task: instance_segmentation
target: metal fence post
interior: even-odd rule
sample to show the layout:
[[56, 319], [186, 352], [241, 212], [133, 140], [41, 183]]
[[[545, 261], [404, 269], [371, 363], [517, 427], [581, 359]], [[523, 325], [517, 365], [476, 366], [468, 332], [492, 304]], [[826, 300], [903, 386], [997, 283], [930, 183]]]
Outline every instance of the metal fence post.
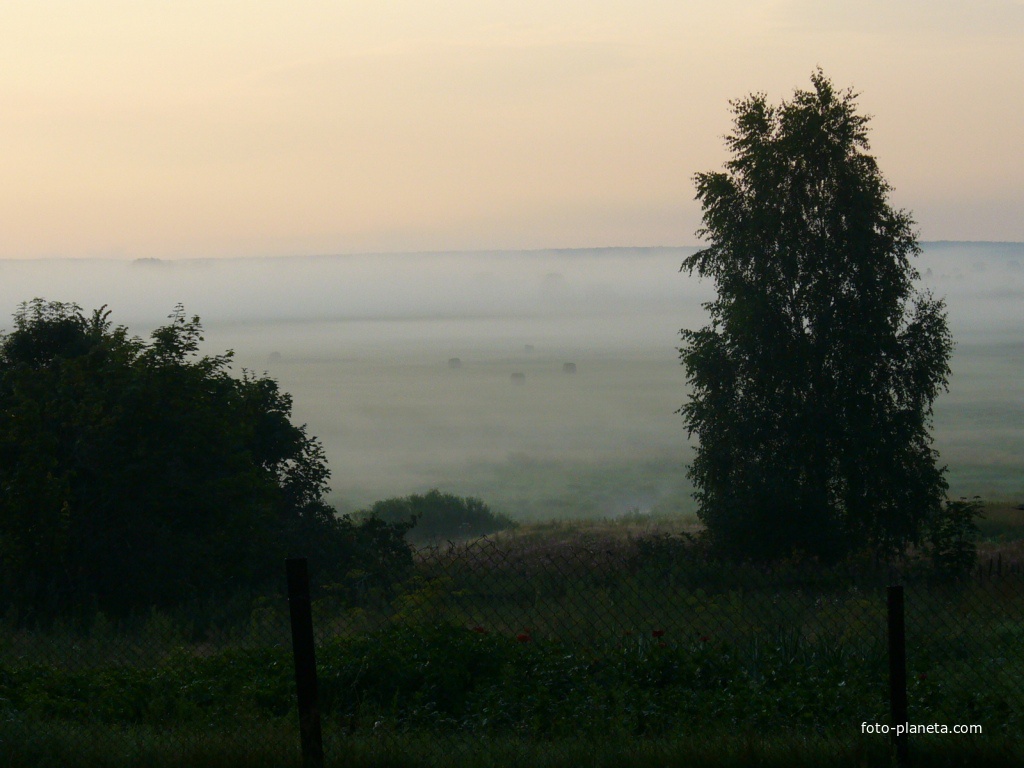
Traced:
[[887, 588], [889, 674], [891, 716], [897, 762], [900, 768], [908, 767], [908, 733], [895, 734], [896, 727], [906, 725], [908, 721], [908, 714], [904, 604], [904, 590], [902, 585], [892, 585]]
[[317, 697], [317, 683], [308, 568], [306, 558], [288, 558], [286, 562], [290, 616], [300, 722], [300, 736], [304, 768], [324, 768], [324, 759], [320, 718]]

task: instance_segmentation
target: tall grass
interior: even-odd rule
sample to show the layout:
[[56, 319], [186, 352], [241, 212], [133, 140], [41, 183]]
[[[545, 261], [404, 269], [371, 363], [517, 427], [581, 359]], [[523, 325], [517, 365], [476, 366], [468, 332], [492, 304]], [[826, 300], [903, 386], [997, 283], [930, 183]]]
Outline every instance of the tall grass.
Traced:
[[[867, 560], [830, 568], [796, 561], [769, 568], [721, 564], [703, 557], [679, 522], [642, 519], [601, 525], [551, 524], [461, 545], [421, 550], [414, 578], [395, 594], [328, 588], [314, 600], [322, 718], [330, 757], [357, 765], [815, 765], [880, 765], [889, 757], [885, 738], [860, 734], [860, 722], [888, 722], [884, 586], [892, 574]], [[198, 633], [187, 621], [156, 612], [119, 626], [98, 617], [85, 627], [67, 624], [42, 631], [0, 625], [0, 765], [297, 765], [297, 729], [285, 600], [270, 595], [255, 602], [245, 621]], [[999, 758], [1021, 757], [1016, 737], [1024, 728], [1024, 580], [1015, 574], [948, 584], [909, 571], [906, 577], [910, 713], [912, 722], [981, 723], [984, 736], [913, 741], [937, 765], [999, 765]]]
[[[682, 768], [876, 768], [895, 764], [887, 737], [861, 737], [858, 727], [849, 732], [806, 735], [768, 734], [719, 728], [694, 736], [659, 739], [636, 737], [620, 739], [533, 742], [517, 738], [446, 740], [423, 734], [384, 739], [374, 735], [327, 735], [324, 742], [328, 765], [355, 768], [443, 768], [455, 765], [466, 768], [642, 768], [678, 766]], [[248, 732], [221, 733], [209, 731], [180, 732], [170, 741], [165, 733], [141, 727], [118, 732], [73, 726], [41, 730], [0, 724], [0, 765], [4, 768], [225, 768], [299, 768], [302, 764], [294, 726], [282, 724], [265, 733], [257, 743]], [[933, 738], [915, 740], [911, 753], [914, 765], [932, 768], [1007, 768], [1019, 765], [1014, 755], [1015, 739], [959, 740]]]

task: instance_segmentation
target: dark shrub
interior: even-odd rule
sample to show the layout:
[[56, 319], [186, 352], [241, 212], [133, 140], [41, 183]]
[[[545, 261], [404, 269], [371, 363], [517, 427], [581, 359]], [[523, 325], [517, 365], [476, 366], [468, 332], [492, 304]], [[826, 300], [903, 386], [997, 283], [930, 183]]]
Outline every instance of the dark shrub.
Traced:
[[480, 498], [460, 497], [434, 489], [423, 495], [414, 494], [407, 497], [396, 497], [376, 502], [370, 509], [359, 514], [363, 517], [375, 516], [388, 523], [402, 523], [414, 518], [415, 526], [409, 533], [409, 538], [421, 540], [460, 538], [481, 536], [516, 527], [516, 523], [504, 514], [493, 512]]
[[86, 316], [77, 305], [37, 299], [19, 306], [11, 332], [0, 332], [0, 613], [12, 609], [28, 621], [47, 621], [57, 616], [90, 615], [97, 610], [114, 617], [269, 590], [279, 591], [285, 556], [308, 556], [314, 580], [335, 580], [356, 569], [387, 585], [413, 567], [404, 526], [342, 518], [324, 500], [330, 473], [320, 442], [291, 420], [292, 398], [273, 379], [243, 371], [241, 376], [230, 375], [231, 351], [214, 357], [199, 354], [202, 328], [198, 317], [188, 318], [180, 305], [147, 342], [112, 324], [105, 308]]

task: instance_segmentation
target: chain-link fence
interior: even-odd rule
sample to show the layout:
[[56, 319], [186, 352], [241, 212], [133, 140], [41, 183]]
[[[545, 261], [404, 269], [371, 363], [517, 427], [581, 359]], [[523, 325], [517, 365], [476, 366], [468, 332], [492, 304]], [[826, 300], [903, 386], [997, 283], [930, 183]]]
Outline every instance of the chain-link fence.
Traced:
[[[937, 580], [924, 569], [897, 574], [870, 561], [828, 568], [796, 561], [768, 568], [710, 562], [685, 535], [600, 536], [554, 528], [531, 535], [509, 535], [418, 550], [414, 578], [388, 585], [359, 572], [313, 593], [311, 604], [317, 675], [316, 705], [326, 765], [820, 765], [880, 765], [893, 759], [890, 683], [886, 585], [895, 580], [905, 584], [907, 715], [910, 760], [931, 765], [1022, 764], [1021, 728], [1024, 723], [1024, 580], [1018, 563], [998, 561], [955, 583]], [[299, 765], [302, 761], [289, 605], [283, 586], [281, 594], [256, 600], [244, 621], [198, 626], [183, 615], [158, 613], [116, 625], [97, 617], [87, 625], [23, 629], [6, 620], [0, 638], [0, 765]]]

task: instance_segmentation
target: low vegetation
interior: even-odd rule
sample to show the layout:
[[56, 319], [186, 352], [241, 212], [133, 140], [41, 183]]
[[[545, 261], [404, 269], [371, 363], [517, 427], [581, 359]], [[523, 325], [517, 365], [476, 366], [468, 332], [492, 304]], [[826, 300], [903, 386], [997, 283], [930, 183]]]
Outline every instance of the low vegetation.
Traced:
[[[355, 572], [314, 599], [321, 710], [328, 748], [363, 756], [354, 765], [444, 765], [505, 764], [568, 765], [584, 746], [626, 766], [631, 754], [700, 756], [759, 755], [765, 765], [811, 765], [823, 754], [842, 755], [853, 766], [866, 755], [887, 756], [886, 739], [859, 734], [860, 722], [888, 722], [884, 586], [892, 575], [887, 564], [864, 558], [826, 567], [809, 560], [743, 565], [710, 559], [698, 538], [671, 519], [651, 521], [638, 515], [633, 520], [523, 527], [486, 538], [418, 550], [411, 577], [388, 593]], [[295, 744], [294, 688], [285, 603], [282, 598], [257, 600], [246, 623], [196, 637], [192, 629], [158, 611], [133, 623], [94, 620], [88, 630], [69, 625], [43, 632], [4, 625], [0, 647], [0, 740], [29, 726], [55, 754], [89, 734], [101, 741], [131, 733], [132, 750], [157, 756], [182, 744], [206, 744], [214, 757], [238, 734], [251, 734], [243, 750], [255, 765], [268, 754], [286, 754]], [[938, 579], [926, 554], [906, 564], [911, 719], [916, 721], [984, 724], [985, 738], [948, 737], [942, 749], [976, 761], [1012, 754], [1012, 740], [1024, 725], [1017, 681], [1024, 676], [1020, 621], [1024, 614], [1024, 592], [1011, 545], [1005, 545], [1002, 578]]]
[[410, 539], [419, 541], [475, 538], [517, 527], [516, 523], [505, 514], [493, 512], [485, 502], [476, 497], [460, 497], [434, 489], [424, 494], [415, 494], [405, 497], [397, 497], [379, 501], [357, 516], [362, 519], [378, 518], [387, 523], [397, 525], [412, 525], [408, 533]]

